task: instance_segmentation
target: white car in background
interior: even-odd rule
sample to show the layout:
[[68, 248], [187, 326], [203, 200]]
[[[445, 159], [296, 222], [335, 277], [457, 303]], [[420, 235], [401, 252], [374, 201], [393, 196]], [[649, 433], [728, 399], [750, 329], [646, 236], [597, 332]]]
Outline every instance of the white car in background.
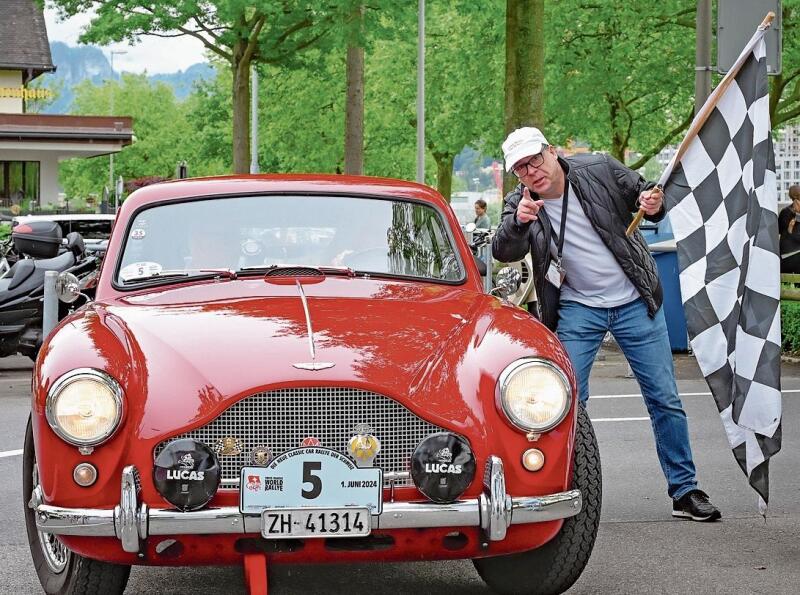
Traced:
[[27, 215], [14, 217], [12, 225], [27, 224], [39, 221], [53, 221], [58, 223], [62, 230], [62, 237], [65, 238], [69, 232], [78, 232], [83, 239], [87, 254], [102, 257], [105, 253], [115, 218], [114, 214], [47, 214], [45, 215]]

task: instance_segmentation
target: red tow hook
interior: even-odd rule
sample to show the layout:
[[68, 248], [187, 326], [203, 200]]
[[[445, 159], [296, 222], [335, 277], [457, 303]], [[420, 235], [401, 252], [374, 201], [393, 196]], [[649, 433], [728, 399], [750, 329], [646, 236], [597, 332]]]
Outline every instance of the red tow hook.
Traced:
[[249, 595], [268, 595], [267, 565], [266, 554], [262, 553], [249, 553], [244, 555], [244, 574], [245, 582]]

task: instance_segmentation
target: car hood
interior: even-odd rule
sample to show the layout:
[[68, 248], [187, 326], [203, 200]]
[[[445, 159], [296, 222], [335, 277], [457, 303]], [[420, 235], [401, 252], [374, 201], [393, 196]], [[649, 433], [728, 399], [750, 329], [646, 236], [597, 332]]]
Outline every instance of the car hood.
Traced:
[[[141, 406], [140, 437], [145, 437], [192, 426], [219, 413], [241, 397], [272, 388], [294, 386], [356, 386], [393, 397], [411, 409], [425, 412], [426, 419], [474, 427], [481, 415], [476, 398], [481, 382], [493, 393], [497, 373], [515, 357], [536, 354], [536, 346], [553, 338], [522, 311], [478, 292], [447, 285], [340, 278], [329, 278], [313, 283], [285, 282], [271, 285], [259, 279], [201, 283], [132, 295], [90, 305], [78, 326], [103, 327], [86, 333], [101, 342], [109, 335], [116, 337], [118, 355], [107, 358], [131, 394], [143, 394]], [[508, 329], [522, 324], [534, 327], [528, 341], [513, 340]], [[309, 336], [305, 307], [313, 330], [313, 343]], [[97, 353], [104, 351], [102, 345], [94, 345]]]

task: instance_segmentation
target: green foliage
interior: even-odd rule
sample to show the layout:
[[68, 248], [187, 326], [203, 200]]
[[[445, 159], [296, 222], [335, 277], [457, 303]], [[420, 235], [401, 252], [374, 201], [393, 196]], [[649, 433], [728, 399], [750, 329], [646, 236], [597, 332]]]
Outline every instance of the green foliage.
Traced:
[[251, 2], [247, 0], [174, 0], [170, 2], [154, 2], [147, 0], [50, 0], [65, 17], [93, 11], [95, 15], [79, 39], [84, 42], [106, 43], [125, 40], [134, 43], [143, 35], [186, 35], [199, 39], [209, 51], [228, 63], [232, 77], [232, 165], [236, 172], [247, 172], [249, 165], [249, 130], [248, 125], [250, 64], [292, 65], [299, 62], [303, 50], [311, 46], [324, 47], [333, 36], [327, 35], [334, 24], [340, 23], [352, 5], [352, 0], [345, 0], [324, 4], [311, 0], [286, 0], [282, 2]]
[[800, 301], [793, 301], [783, 300], [781, 303], [781, 314], [782, 346], [783, 350], [789, 352], [800, 355]]
[[[474, 5], [470, 10], [456, 1], [431, 3], [428, 12], [429, 25], [426, 30], [426, 144], [437, 163], [445, 163], [452, 172], [452, 161], [466, 145], [477, 147], [484, 145], [497, 146], [503, 141], [503, 78], [505, 55], [503, 50], [504, 36], [504, 21], [496, 16], [504, 11], [505, 1], [493, 0]], [[440, 190], [446, 190], [450, 182], [439, 178], [436, 183]]]
[[[262, 171], [342, 173], [344, 158], [345, 51], [343, 47], [331, 52], [309, 50], [308, 59], [313, 60], [314, 68], [294, 69], [283, 66], [261, 68], [265, 75], [262, 86], [260, 118], [260, 158]], [[369, 120], [369, 113], [365, 106], [365, 119]]]
[[498, 226], [500, 222], [502, 207], [502, 201], [498, 202], [487, 203], [487, 213], [490, 219], [492, 228], [494, 228]]
[[782, 71], [780, 75], [770, 77], [770, 115], [773, 128], [782, 127], [796, 120], [800, 113], [800, 67], [800, 13], [800, 0], [782, 0]]
[[195, 152], [195, 160], [188, 161], [189, 173], [192, 177], [230, 173], [232, 168], [232, 129], [231, 122], [232, 110], [231, 85], [232, 77], [229, 66], [224, 62], [217, 60], [215, 64], [217, 75], [215, 79], [199, 83], [184, 105], [187, 121], [191, 129]]
[[693, 18], [695, 2], [691, 0], [663, 0], [653, 3], [612, 0], [587, 4], [582, 0], [563, 0], [546, 4], [546, 22], [559, 24], [545, 27], [548, 33], [546, 48], [546, 115], [549, 140], [562, 145], [571, 137], [588, 141], [594, 150], [607, 150], [624, 162], [628, 148], [650, 157], [666, 144], [680, 140], [679, 133], [668, 139], [668, 132], [687, 124], [693, 108], [694, 56], [694, 18], [687, 23], [683, 17], [689, 12]]
[[[115, 170], [127, 180], [148, 176], [173, 176], [177, 161], [187, 160], [191, 176], [229, 173], [234, 167], [234, 103], [232, 96], [237, 62], [231, 51], [249, 38], [260, 74], [259, 157], [262, 172], [341, 172], [344, 161], [345, 54], [355, 0], [335, 0], [325, 5], [297, 0], [280, 3], [255, 3], [244, 0], [150, 2], [130, 0], [53, 0], [67, 16], [94, 6], [97, 15], [82, 39], [103, 43], [170, 31], [208, 38], [217, 79], [200, 84], [184, 103], [178, 103], [165, 88], [146, 84], [142, 77], [126, 76], [121, 84], [111, 82], [99, 88], [80, 85], [75, 105], [77, 114], [109, 114], [111, 92], [115, 92], [115, 113], [133, 116], [136, 142], [115, 157]], [[648, 156], [681, 137], [681, 127], [693, 106], [695, 1], [663, 0], [659, 3], [562, 0], [546, 3], [546, 134], [557, 145], [576, 138], [624, 159], [627, 149]], [[426, 60], [426, 182], [442, 186], [442, 172], [435, 167], [452, 159], [467, 145], [499, 158], [503, 131], [505, 41], [503, 0], [474, 3], [463, 0], [443, 0], [427, 3]], [[364, 27], [357, 32], [365, 50], [365, 174], [414, 179], [416, 167], [416, 95], [417, 25], [416, 4], [376, 0], [365, 5]], [[800, 0], [784, 0], [783, 76], [770, 79], [783, 82], [777, 113], [791, 119], [800, 113], [800, 37], [791, 34], [800, 24]], [[108, 158], [66, 162], [62, 167], [62, 183], [70, 197], [99, 194], [108, 181]], [[653, 160], [644, 167], [650, 179], [661, 170]], [[206, 27], [215, 27], [217, 40], [200, 30], [195, 17]], [[464, 179], [452, 179], [453, 191], [465, 190]]]
[[[120, 174], [124, 180], [151, 175], [173, 177], [177, 161], [185, 160], [191, 163], [197, 162], [198, 145], [186, 117], [186, 107], [176, 101], [171, 89], [162, 83], [151, 85], [144, 75], [125, 74], [121, 82], [111, 81], [98, 88], [86, 81], [77, 87], [74, 108], [76, 114], [93, 115], [110, 113], [113, 92], [114, 113], [133, 117], [135, 142], [115, 156], [115, 178]], [[109, 161], [107, 157], [98, 157], [90, 159], [72, 159], [60, 164], [60, 182], [69, 198], [85, 197], [90, 193], [101, 194], [103, 186], [109, 185]]]

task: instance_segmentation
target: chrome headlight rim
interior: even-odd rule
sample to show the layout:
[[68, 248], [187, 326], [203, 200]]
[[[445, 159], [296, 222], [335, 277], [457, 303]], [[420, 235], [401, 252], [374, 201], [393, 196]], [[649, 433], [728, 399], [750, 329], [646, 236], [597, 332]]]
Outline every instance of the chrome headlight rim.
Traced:
[[[572, 390], [566, 373], [552, 361], [538, 357], [525, 357], [517, 360], [508, 365], [500, 375], [498, 381], [500, 406], [507, 420], [516, 428], [525, 432], [543, 433], [551, 430], [558, 426], [567, 417], [572, 405]], [[530, 367], [544, 367], [554, 372], [564, 386], [565, 395], [564, 404], [558, 415], [549, 424], [538, 426], [527, 425], [515, 415], [507, 404], [505, 396], [506, 390], [511, 380], [519, 370]]]
[[[117, 431], [123, 416], [124, 401], [122, 388], [114, 378], [105, 372], [92, 368], [79, 368], [66, 373], [57, 379], [48, 392], [45, 407], [45, 415], [51, 429], [63, 440], [69, 444], [79, 447], [93, 447], [102, 444], [110, 439]], [[80, 440], [65, 432], [58, 423], [55, 413], [55, 406], [60, 392], [69, 385], [80, 380], [98, 381], [109, 389], [116, 404], [116, 414], [111, 428], [105, 435], [89, 440]]]

